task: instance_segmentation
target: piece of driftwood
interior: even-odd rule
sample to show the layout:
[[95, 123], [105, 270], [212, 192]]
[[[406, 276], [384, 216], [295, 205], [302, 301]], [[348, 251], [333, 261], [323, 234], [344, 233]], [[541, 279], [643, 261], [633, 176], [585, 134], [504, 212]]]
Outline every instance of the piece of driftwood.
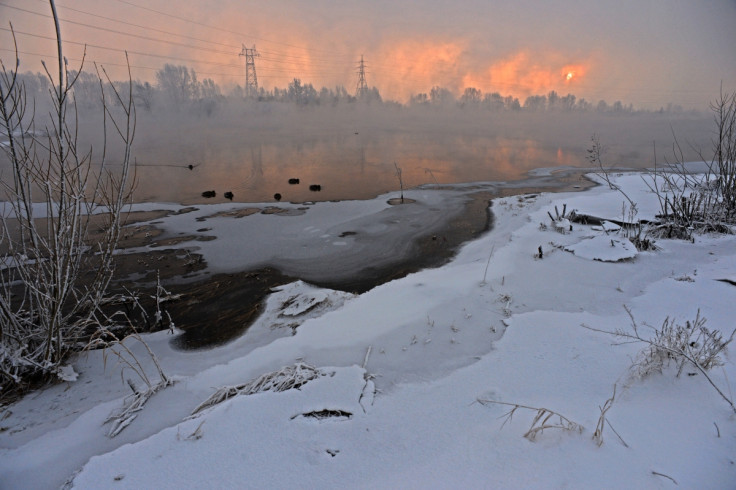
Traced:
[[581, 224], [601, 226], [606, 221], [617, 225], [623, 228], [632, 228], [646, 224], [650, 224], [650, 221], [646, 220], [640, 220], [636, 222], [628, 222], [615, 219], [603, 218], [587, 214], [575, 212], [577, 211], [572, 210], [567, 218], [572, 222]]
[[572, 222], [581, 224], [592, 225], [602, 225], [604, 221], [610, 221], [605, 219], [598, 217], [586, 214], [578, 213], [573, 210], [567, 218]]

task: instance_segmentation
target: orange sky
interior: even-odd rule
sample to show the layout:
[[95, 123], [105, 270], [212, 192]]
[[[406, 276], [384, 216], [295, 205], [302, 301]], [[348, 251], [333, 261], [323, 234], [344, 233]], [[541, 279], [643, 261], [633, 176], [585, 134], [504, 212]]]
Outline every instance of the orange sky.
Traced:
[[[165, 62], [193, 67], [201, 78], [211, 78], [224, 87], [244, 83], [244, 59], [238, 55], [243, 44], [256, 46], [261, 55], [256, 61], [259, 86], [284, 88], [294, 76], [317, 87], [343, 85], [351, 93], [355, 91], [357, 62], [362, 54], [366, 60], [368, 85], [377, 87], [384, 98], [405, 102], [412, 93], [429, 92], [434, 85], [444, 87], [459, 95], [467, 87], [523, 98], [555, 90], [562, 95], [570, 92], [591, 102], [619, 100], [649, 109], [672, 103], [705, 109], [723, 83], [726, 89], [736, 86], [736, 59], [731, 51], [736, 44], [736, 4], [731, 0], [713, 0], [705, 4], [681, 0], [606, 0], [585, 3], [569, 0], [556, 2], [473, 0], [458, 2], [431, 0], [419, 4], [405, 0], [344, 0], [340, 2], [287, 0], [266, 3], [241, 0], [184, 1], [144, 0], [57, 0], [66, 52], [72, 63], [81, 58], [82, 44], [88, 43], [87, 57], [123, 74], [117, 65], [124, 63], [123, 48], [129, 51], [134, 79], [155, 81], [155, 73]], [[54, 35], [47, 2], [41, 0], [0, 0], [0, 57], [12, 57], [8, 22], [16, 28], [24, 70], [41, 71], [40, 55], [51, 61], [54, 51], [53, 42], [42, 38]]]

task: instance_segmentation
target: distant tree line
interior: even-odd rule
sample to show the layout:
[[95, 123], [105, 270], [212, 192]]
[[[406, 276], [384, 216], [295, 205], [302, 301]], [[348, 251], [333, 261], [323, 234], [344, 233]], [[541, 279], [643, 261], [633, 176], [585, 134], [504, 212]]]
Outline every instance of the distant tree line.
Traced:
[[[594, 104], [583, 98], [578, 99], [575, 95], [569, 94], [562, 96], [553, 90], [545, 95], [530, 95], [522, 102], [517, 98], [509, 95], [504, 96], [497, 92], [483, 94], [481, 90], [474, 87], [468, 87], [457, 99], [450, 90], [435, 85], [429, 93], [421, 93], [413, 95], [409, 102], [409, 106], [450, 106], [455, 105], [462, 108], [482, 109], [494, 112], [511, 111], [538, 112], [583, 112], [616, 113], [620, 114], [636, 112], [632, 104], [625, 105], [621, 102], [617, 101], [610, 105], [606, 101], [601, 100]], [[669, 104], [666, 110], [670, 112], [683, 111], [681, 107]]]
[[[635, 110], [632, 104], [625, 104], [619, 101], [610, 104], [603, 100], [594, 103], [571, 94], [560, 95], [554, 90], [542, 95], [530, 95], [522, 101], [518, 98], [496, 92], [483, 94], [479, 88], [467, 87], [458, 97], [449, 89], [438, 86], [432, 87], [428, 93], [419, 93], [411, 95], [406, 105], [393, 101], [384, 101], [376, 87], [372, 87], [359, 100], [343, 86], [315, 88], [311, 83], [303, 83], [300, 78], [293, 78], [286, 88], [259, 89], [255, 101], [291, 103], [300, 106], [334, 106], [339, 104], [361, 102], [380, 105], [402, 106], [412, 108], [428, 107], [444, 109], [455, 107], [463, 109], [496, 112], [591, 112], [617, 114], [630, 114], [643, 111]], [[194, 108], [207, 115], [212, 115], [222, 103], [245, 98], [245, 92], [242, 86], [236, 85], [225, 94], [210, 77], [199, 81], [194, 69], [179, 65], [167, 64], [156, 72], [155, 83], [137, 81], [127, 82], [114, 82], [115, 88], [127, 94], [128, 84], [132, 82], [132, 91], [137, 107], [145, 111], [166, 109], [174, 110]], [[70, 77], [79, 76], [72, 96], [79, 107], [95, 107], [101, 104], [99, 79], [95, 74], [85, 71], [70, 73]], [[28, 95], [47, 94], [49, 89], [47, 76], [39, 73], [26, 72], [20, 76], [25, 82]], [[670, 104], [656, 112], [678, 113], [685, 112], [681, 106]]]

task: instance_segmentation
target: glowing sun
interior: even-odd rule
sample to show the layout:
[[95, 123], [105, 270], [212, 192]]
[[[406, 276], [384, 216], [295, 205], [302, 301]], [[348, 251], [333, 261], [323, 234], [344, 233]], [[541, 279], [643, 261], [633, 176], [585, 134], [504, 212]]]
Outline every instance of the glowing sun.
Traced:
[[572, 72], [567, 72], [567, 74], [565, 76], [566, 81], [570, 81], [574, 76], [574, 73]]

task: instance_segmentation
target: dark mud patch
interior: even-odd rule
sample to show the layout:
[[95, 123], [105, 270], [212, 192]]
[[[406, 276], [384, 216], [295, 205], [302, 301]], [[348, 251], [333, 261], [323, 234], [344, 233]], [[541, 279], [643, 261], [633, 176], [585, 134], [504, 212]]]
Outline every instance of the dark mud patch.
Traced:
[[273, 206], [270, 206], [262, 210], [262, 214], [268, 215], [271, 214], [275, 214], [289, 216], [297, 216], [305, 214], [305, 208], [291, 209], [277, 207]]
[[242, 335], [263, 310], [264, 301], [274, 287], [292, 282], [296, 279], [285, 276], [273, 269], [262, 270], [232, 274], [219, 274], [199, 283], [173, 285], [167, 288], [172, 294], [182, 294], [181, 299], [166, 304], [166, 310], [183, 333], [174, 339], [173, 343], [176, 347], [187, 350], [206, 348], [224, 344]]
[[114, 257], [115, 277], [112, 285], [113, 289], [121, 289], [125, 286], [130, 289], [146, 289], [156, 284], [157, 277], [165, 284], [171, 281], [189, 277], [196, 273], [200, 273], [206, 268], [206, 264], [201, 255], [190, 252], [185, 249], [162, 249], [158, 250], [135, 253], [118, 254]]
[[205, 242], [210, 241], [217, 239], [217, 236], [207, 235], [198, 236], [190, 235], [180, 235], [182, 236], [173, 237], [155, 241], [152, 241], [148, 246], [152, 248], [164, 247], [168, 247], [176, 245], [182, 243], [193, 241]]
[[[263, 311], [264, 301], [274, 287], [292, 282], [298, 278], [285, 275], [273, 267], [231, 274], [218, 274], [199, 281], [182, 283], [179, 278], [202, 272], [206, 265], [199, 255], [182, 250], [163, 249], [144, 253], [123, 255], [117, 268], [119, 277], [134, 281], [142, 290], [142, 296], [153, 296], [157, 269], [162, 283], [170, 293], [183, 295], [178, 300], [166, 303], [165, 307], [176, 326], [184, 332], [172, 341], [175, 346], [185, 350], [203, 349], [221, 345], [241, 336]], [[382, 284], [428, 267], [436, 267], [445, 263], [453, 257], [459, 246], [489, 230], [492, 223], [492, 215], [489, 210], [489, 202], [495, 195], [489, 192], [478, 192], [466, 203], [464, 212], [450, 222], [439, 232], [414, 237], [412, 251], [404, 257], [397, 257], [396, 262], [377, 267], [367, 266], [347, 279], [338, 280], [308, 281], [318, 286], [355, 293], [362, 293]], [[353, 235], [356, 231], [347, 231], [346, 236]]]
[[274, 214], [292, 216], [304, 215], [304, 208], [292, 209], [275, 206], [268, 206], [264, 208], [247, 208], [225, 211], [218, 212], [210, 215], [197, 218], [197, 221], [201, 222], [213, 218], [234, 218], [236, 219], [245, 217], [260, 213], [266, 215], [272, 215]]
[[220, 212], [210, 215], [202, 217], [197, 219], [197, 221], [204, 221], [210, 218], [224, 217], [235, 218], [240, 218], [252, 215], [261, 212], [261, 208], [243, 208], [238, 210], [224, 211]]
[[398, 205], [415, 203], [416, 202], [414, 199], [404, 198], [392, 198], [386, 202], [390, 205]]
[[[359, 294], [385, 283], [423, 269], [440, 266], [451, 260], [463, 244], [490, 230], [493, 224], [490, 199], [517, 194], [522, 199], [533, 198], [541, 190], [537, 187], [485, 190], [472, 193], [462, 212], [445, 224], [442, 228], [431, 233], [418, 233], [413, 237], [410, 252], [397, 257], [395, 261], [377, 266], [368, 265], [347, 278], [336, 280], [311, 280], [307, 277], [287, 276], [275, 268], [269, 268], [232, 274], [217, 274], [198, 281], [181, 282], [180, 277], [196, 277], [206, 266], [198, 255], [181, 250], [160, 250], [131, 256], [130, 270], [123, 267], [120, 271], [132, 278], [136, 271], [161, 270], [161, 280], [170, 292], [183, 295], [180, 300], [167, 304], [166, 308], [175, 323], [184, 333], [173, 341], [176, 346], [183, 349], [201, 349], [223, 344], [242, 335], [262, 311], [264, 301], [274, 287], [300, 279], [317, 286]], [[594, 184], [580, 175], [569, 176], [567, 187], [581, 190]], [[155, 272], [149, 272], [137, 282], [156, 280]], [[359, 231], [352, 230], [343, 232], [342, 236], [360, 235]]]

